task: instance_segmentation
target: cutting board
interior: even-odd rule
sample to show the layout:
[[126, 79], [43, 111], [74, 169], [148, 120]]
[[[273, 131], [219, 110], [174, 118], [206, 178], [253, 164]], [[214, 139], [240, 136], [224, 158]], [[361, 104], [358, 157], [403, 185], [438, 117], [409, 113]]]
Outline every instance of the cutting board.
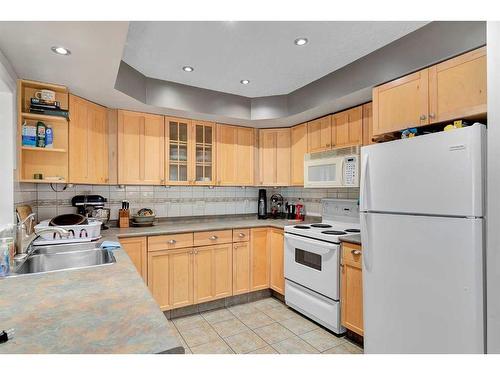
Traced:
[[[29, 205], [19, 205], [16, 207], [16, 211], [18, 215], [20, 222], [21, 222], [27, 218], [33, 211], [32, 212], [32, 207]], [[28, 233], [32, 233], [34, 229], [34, 226], [35, 222], [33, 219], [29, 225], [28, 229]]]

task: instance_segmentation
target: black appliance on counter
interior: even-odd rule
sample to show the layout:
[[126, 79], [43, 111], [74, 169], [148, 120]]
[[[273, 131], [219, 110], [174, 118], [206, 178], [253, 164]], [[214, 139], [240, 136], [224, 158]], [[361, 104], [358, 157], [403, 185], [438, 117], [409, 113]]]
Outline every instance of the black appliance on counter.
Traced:
[[110, 209], [104, 207], [107, 201], [107, 199], [99, 195], [77, 195], [72, 198], [72, 206], [76, 207], [78, 214], [88, 217], [94, 218], [100, 220], [102, 223], [101, 229], [109, 229], [106, 225], [109, 221], [110, 217]]
[[271, 218], [274, 219], [280, 219], [284, 218], [283, 213], [284, 200], [281, 194], [273, 194], [270, 199], [271, 206], [270, 210]]
[[267, 201], [266, 190], [264, 189], [259, 189], [258, 208], [258, 219], [267, 219]]

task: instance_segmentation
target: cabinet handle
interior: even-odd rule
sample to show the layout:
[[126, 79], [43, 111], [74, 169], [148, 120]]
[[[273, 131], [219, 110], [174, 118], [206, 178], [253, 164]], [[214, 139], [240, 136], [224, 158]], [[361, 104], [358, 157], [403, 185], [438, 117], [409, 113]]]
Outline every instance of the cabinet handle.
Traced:
[[195, 256], [198, 252], [199, 251], [195, 250], [194, 252]]
[[245, 237], [245, 234], [244, 233], [240, 233], [237, 235], [241, 238]]
[[361, 253], [361, 251], [359, 250], [351, 250], [351, 254], [356, 255], [360, 255]]
[[430, 113], [429, 116], [430, 119], [434, 119], [435, 118], [435, 114], [434, 113]]
[[427, 116], [424, 114], [423, 113], [420, 117], [420, 120], [423, 120], [421, 121], [426, 120]]
[[215, 235], [211, 235], [213, 236], [209, 237], [210, 240], [216, 240], [219, 238]]
[[326, 144], [326, 147], [331, 147], [331, 144]]
[[168, 241], [167, 240], [168, 244], [172, 244], [172, 245], [176, 243], [177, 241], [174, 239], [172, 239]]

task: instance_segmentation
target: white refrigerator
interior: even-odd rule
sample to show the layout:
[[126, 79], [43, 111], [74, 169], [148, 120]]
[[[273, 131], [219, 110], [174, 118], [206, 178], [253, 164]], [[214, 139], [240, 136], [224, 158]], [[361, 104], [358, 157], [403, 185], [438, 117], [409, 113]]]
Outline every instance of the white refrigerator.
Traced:
[[364, 334], [365, 353], [485, 353], [484, 300], [484, 239], [485, 159], [486, 129], [484, 125], [475, 124], [465, 128], [363, 147], [361, 153], [360, 213], [363, 258]]

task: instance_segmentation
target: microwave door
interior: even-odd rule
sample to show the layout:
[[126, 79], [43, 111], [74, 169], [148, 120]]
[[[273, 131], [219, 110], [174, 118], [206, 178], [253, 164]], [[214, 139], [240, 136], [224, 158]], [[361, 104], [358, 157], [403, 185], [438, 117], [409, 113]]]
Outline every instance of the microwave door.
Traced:
[[338, 158], [330, 158], [326, 159], [310, 160], [306, 162], [305, 171], [305, 187], [342, 187], [342, 159]]

